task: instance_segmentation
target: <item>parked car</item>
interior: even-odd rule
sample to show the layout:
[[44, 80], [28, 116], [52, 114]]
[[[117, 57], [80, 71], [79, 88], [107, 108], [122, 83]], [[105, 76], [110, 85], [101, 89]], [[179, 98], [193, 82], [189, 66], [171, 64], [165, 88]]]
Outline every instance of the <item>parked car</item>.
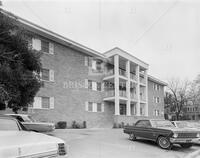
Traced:
[[[199, 122], [189, 121], [172, 121], [173, 124], [178, 128], [190, 128], [192, 130], [200, 131], [200, 123]], [[194, 144], [200, 144], [200, 139], [199, 141]]]
[[178, 144], [182, 146], [184, 148], [188, 148], [192, 146], [195, 142], [199, 141], [200, 135], [198, 131], [192, 129], [178, 128], [174, 126], [171, 122], [167, 120], [147, 119], [145, 120], [138, 120], [135, 124], [134, 126], [125, 126], [124, 131], [124, 133], [129, 134], [129, 138], [132, 140], [135, 140], [139, 138], [155, 141], [161, 148], [165, 149], [169, 149], [171, 148], [173, 144]]
[[22, 123], [24, 127], [25, 127], [29, 130], [31, 130], [37, 132], [50, 132], [54, 130], [55, 129], [55, 125], [53, 123], [43, 122], [39, 122], [34, 120], [31, 116], [24, 114], [7, 114], [5, 115], [11, 116], [15, 118], [20, 122]]
[[50, 136], [40, 133], [29, 131], [28, 132], [24, 126], [14, 118], [9, 116], [5, 116], [0, 115], [0, 157], [3, 158], [13, 158], [20, 157], [33, 158], [49, 157], [62, 158], [66, 158], [67, 156], [66, 144], [63, 140], [55, 137]]

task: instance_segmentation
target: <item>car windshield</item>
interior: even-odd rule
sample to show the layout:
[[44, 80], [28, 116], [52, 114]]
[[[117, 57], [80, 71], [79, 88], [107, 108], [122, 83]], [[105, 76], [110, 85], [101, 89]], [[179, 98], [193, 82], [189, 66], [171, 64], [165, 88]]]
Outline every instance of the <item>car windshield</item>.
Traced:
[[3, 118], [0, 118], [0, 132], [2, 130], [6, 131], [10, 130], [14, 131], [12, 130], [16, 131], [19, 131], [19, 128], [17, 122], [15, 120]]
[[35, 120], [30, 116], [23, 116], [24, 123], [25, 122], [35, 122]]
[[182, 128], [186, 127], [190, 127], [188, 123], [184, 121], [179, 121], [181, 122], [176, 122], [177, 127]]
[[151, 123], [152, 121], [152, 126], [155, 127], [174, 127], [174, 126], [170, 121], [164, 120], [152, 120]]
[[188, 127], [195, 128], [200, 128], [200, 123], [196, 122], [188, 122]]

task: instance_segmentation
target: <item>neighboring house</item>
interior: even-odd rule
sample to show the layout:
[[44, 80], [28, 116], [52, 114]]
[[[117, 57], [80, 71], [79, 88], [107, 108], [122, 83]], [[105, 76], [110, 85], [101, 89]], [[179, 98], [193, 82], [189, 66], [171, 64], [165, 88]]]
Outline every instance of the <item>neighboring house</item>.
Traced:
[[191, 120], [200, 120], [200, 105], [198, 104], [193, 104], [193, 102], [192, 101], [189, 101], [188, 100], [187, 105], [185, 105], [184, 109], [184, 113], [183, 114], [184, 118]]
[[[160, 118], [164, 118], [164, 89], [165, 83], [153, 77], [148, 75], [149, 65], [146, 63], [117, 47], [102, 54], [98, 52], [41, 27], [21, 18], [15, 16], [15, 18], [23, 24], [26, 29], [35, 33], [35, 37], [29, 40], [29, 44], [31, 44], [33, 49], [43, 52], [41, 59], [43, 68], [41, 74], [41, 78], [43, 81], [43, 85], [34, 100], [33, 106], [31, 104], [27, 112], [42, 121], [50, 121], [55, 122], [62, 121], [66, 121], [68, 125], [71, 125], [73, 121], [80, 122], [87, 121], [87, 127], [112, 127], [114, 123], [120, 123], [122, 122], [131, 124], [137, 120], [145, 117]], [[13, 17], [7, 12], [5, 13]]]

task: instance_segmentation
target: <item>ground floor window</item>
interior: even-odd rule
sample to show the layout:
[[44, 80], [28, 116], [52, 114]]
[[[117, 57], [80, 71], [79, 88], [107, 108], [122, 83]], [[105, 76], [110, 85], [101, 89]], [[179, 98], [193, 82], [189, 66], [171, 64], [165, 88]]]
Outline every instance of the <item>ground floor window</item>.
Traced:
[[120, 104], [120, 115], [126, 115], [126, 104]]
[[102, 103], [89, 102], [85, 102], [86, 106], [86, 111], [91, 112], [104, 112], [104, 104]]

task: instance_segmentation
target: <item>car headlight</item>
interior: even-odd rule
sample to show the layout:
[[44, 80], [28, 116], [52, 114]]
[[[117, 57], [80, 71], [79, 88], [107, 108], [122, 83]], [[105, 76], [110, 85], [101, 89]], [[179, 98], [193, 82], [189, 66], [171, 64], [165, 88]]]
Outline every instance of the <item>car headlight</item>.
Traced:
[[179, 137], [178, 136], [178, 133], [174, 133], [173, 136], [175, 138]]

